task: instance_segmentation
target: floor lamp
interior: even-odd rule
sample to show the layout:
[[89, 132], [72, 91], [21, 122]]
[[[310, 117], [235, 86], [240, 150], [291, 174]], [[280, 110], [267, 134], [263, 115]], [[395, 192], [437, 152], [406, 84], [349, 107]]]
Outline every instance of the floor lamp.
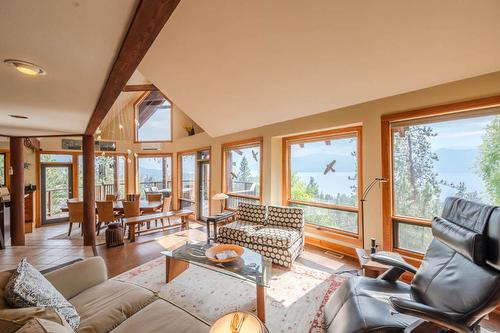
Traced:
[[364, 204], [367, 200], [366, 199], [368, 194], [375, 184], [380, 183], [384, 183], [388, 182], [388, 178], [376, 177], [365, 189], [362, 194], [361, 201], [361, 221], [362, 235], [363, 249], [365, 245], [364, 241], [365, 239], [364, 216]]

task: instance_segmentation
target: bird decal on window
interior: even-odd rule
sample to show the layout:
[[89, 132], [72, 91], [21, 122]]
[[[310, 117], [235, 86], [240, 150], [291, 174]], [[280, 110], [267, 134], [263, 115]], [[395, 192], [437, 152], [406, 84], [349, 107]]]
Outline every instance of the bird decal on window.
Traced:
[[325, 169], [324, 171], [324, 175], [327, 175], [329, 172], [333, 173], [335, 172], [334, 165], [336, 164], [336, 160], [332, 160], [331, 162], [327, 164]]
[[255, 161], [258, 162], [258, 152], [256, 152], [253, 150], [252, 149], [252, 154]]
[[237, 176], [234, 172], [230, 172], [231, 177], [232, 179], [236, 179], [237, 177]]

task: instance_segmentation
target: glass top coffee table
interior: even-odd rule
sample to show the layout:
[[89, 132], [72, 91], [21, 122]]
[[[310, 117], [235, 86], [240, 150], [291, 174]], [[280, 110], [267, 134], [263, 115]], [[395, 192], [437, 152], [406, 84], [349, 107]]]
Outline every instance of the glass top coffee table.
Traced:
[[166, 257], [166, 284], [174, 279], [187, 269], [191, 264], [223, 274], [254, 283], [256, 284], [257, 304], [257, 317], [263, 322], [265, 322], [265, 288], [268, 287], [269, 275], [271, 271], [271, 262], [266, 260], [259, 254], [245, 247], [242, 256], [234, 261], [227, 263], [218, 263], [210, 261], [205, 255], [205, 251], [214, 244], [188, 242], [172, 251], [163, 251], [160, 253]]

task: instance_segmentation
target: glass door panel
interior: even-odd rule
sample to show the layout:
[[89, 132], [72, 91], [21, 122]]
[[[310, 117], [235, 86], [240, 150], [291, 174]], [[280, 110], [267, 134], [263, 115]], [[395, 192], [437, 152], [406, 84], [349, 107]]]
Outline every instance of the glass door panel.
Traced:
[[41, 164], [41, 210], [42, 208], [41, 221], [42, 225], [47, 224], [66, 221], [68, 217], [68, 213], [61, 210], [65, 206], [68, 199], [72, 197], [72, 164]]
[[199, 162], [199, 180], [198, 213], [198, 218], [203, 220], [210, 215], [209, 210], [209, 194], [210, 170], [210, 166], [208, 161]]

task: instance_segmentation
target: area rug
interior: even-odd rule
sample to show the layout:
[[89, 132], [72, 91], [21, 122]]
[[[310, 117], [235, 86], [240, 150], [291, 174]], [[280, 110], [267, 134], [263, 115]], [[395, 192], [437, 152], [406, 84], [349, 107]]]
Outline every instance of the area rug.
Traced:
[[[162, 257], [137, 267], [114, 278], [119, 280], [133, 283], [157, 292], [164, 298], [185, 309], [207, 322], [212, 323], [220, 316], [231, 311], [238, 310], [255, 312], [256, 293], [255, 285], [245, 281], [193, 265], [169, 284], [165, 284], [165, 259]], [[299, 333], [306, 332], [315, 333], [324, 332], [323, 326], [323, 308], [330, 296], [343, 282], [344, 278], [306, 267], [296, 263], [290, 271], [273, 267], [270, 285], [266, 292], [266, 325], [271, 333]]]

